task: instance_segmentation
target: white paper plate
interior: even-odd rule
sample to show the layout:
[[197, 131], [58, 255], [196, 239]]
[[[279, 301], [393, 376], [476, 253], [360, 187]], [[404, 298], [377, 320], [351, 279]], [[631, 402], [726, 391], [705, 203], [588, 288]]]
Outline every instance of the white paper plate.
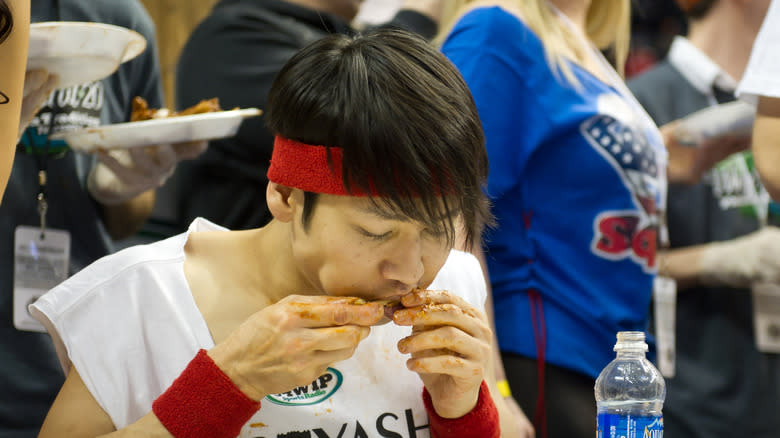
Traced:
[[147, 43], [144, 37], [136, 32], [122, 27], [106, 24], [83, 22], [43, 22], [31, 24], [27, 66], [27, 70], [44, 69], [60, 77], [59, 87], [64, 88], [105, 78], [117, 70], [119, 65], [134, 58], [144, 51]]
[[209, 140], [228, 137], [235, 135], [243, 119], [260, 115], [261, 111], [256, 108], [233, 110], [124, 123], [82, 129], [75, 131], [58, 133], [51, 136], [52, 139], [64, 139], [72, 149], [88, 152], [94, 152], [100, 149], [119, 149], [162, 144], [171, 144], [192, 141]]

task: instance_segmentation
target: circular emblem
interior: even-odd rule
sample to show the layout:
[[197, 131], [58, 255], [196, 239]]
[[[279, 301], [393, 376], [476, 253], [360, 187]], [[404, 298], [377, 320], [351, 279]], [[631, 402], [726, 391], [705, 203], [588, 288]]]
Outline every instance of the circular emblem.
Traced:
[[287, 406], [295, 406], [312, 405], [320, 403], [332, 396], [340, 387], [343, 381], [343, 376], [338, 370], [328, 367], [325, 373], [308, 385], [294, 388], [287, 392], [273, 395], [269, 395], [265, 398], [275, 404]]

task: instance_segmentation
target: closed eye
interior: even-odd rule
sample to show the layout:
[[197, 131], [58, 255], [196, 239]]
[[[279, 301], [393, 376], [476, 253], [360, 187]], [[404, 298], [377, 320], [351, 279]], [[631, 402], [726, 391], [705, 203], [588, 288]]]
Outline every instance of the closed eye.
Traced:
[[368, 231], [361, 227], [355, 227], [360, 234], [373, 240], [384, 240], [390, 237], [393, 231], [389, 231], [381, 234], [376, 234]]

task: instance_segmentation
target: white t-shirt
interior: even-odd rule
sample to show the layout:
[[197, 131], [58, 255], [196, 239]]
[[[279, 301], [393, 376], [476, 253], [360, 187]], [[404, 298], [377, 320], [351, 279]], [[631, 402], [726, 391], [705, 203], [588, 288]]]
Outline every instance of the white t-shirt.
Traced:
[[737, 89], [737, 96], [744, 101], [756, 104], [759, 96], [764, 96], [780, 98], [780, 56], [778, 56], [780, 48], [780, 1], [772, 0], [769, 8], [753, 46], [749, 62]]
[[[184, 246], [190, 231], [225, 230], [203, 219], [196, 219], [186, 233], [152, 244], [133, 247], [99, 260], [46, 294], [30, 307], [31, 312], [51, 334], [65, 373], [75, 364], [84, 383], [118, 429], [136, 421], [151, 410], [153, 400], [169, 386], [201, 348], [210, 349], [214, 344], [205, 321], [197, 308], [183, 272]], [[427, 416], [421, 399], [422, 381], [404, 365], [408, 357], [397, 351], [397, 342], [410, 333], [410, 328], [389, 324], [373, 327], [370, 336], [360, 344], [352, 358], [332, 365], [327, 372], [309, 385], [296, 388], [289, 393], [270, 396], [262, 400], [262, 409], [242, 428], [241, 437], [351, 437], [356, 436], [429, 437]], [[470, 254], [453, 250], [430, 288], [451, 290], [479, 309], [485, 308], [486, 288], [478, 261]]]

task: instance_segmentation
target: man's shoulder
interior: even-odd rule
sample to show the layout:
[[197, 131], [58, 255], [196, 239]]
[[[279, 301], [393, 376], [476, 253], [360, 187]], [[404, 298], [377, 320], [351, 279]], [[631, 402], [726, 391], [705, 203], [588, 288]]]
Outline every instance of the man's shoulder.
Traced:
[[677, 69], [667, 60], [663, 60], [651, 68], [637, 76], [627, 81], [628, 86], [634, 94], [648, 92], [658, 92], [659, 89], [668, 90], [680, 85], [680, 80], [687, 82]]
[[140, 0], [74, 0], [72, 1], [63, 3], [63, 13], [73, 19], [101, 23], [110, 24], [135, 30], [145, 35], [150, 28], [153, 32], [154, 25], [147, 11]]
[[167, 266], [181, 264], [184, 258], [180, 234], [171, 238], [150, 244], [133, 246], [99, 259], [53, 289], [50, 293], [73, 296], [74, 299], [94, 293], [100, 293], [104, 290], [118, 291], [118, 289], [130, 290], [128, 279], [133, 279], [134, 284], [140, 284], [146, 282], [145, 277], [150, 281], [154, 280], [153, 276], [149, 276], [148, 272], [167, 270]]
[[662, 125], [670, 121], [685, 115], [691, 112], [689, 106], [698, 106], [700, 100], [705, 99], [702, 95], [668, 60], [664, 60], [654, 67], [627, 82], [628, 87], [640, 103], [657, 124]]

